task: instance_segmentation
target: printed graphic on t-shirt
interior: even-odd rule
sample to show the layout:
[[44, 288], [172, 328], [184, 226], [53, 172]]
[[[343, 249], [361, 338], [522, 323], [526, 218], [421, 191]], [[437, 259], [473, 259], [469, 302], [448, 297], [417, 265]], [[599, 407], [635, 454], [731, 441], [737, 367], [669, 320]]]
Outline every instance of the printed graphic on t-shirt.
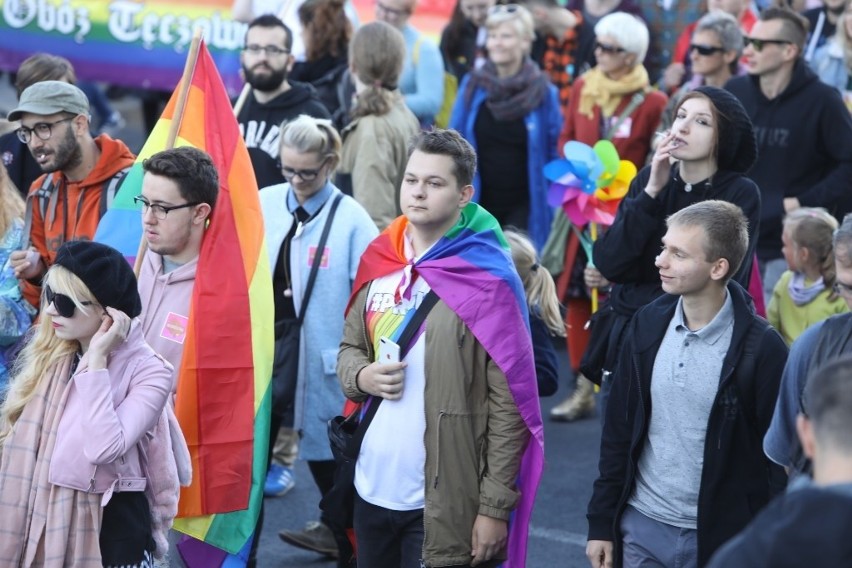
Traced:
[[379, 352], [379, 342], [381, 337], [386, 337], [396, 341], [409, 317], [410, 312], [413, 318], [413, 309], [419, 306], [428, 290], [421, 290], [414, 290], [410, 298], [401, 300], [399, 304], [395, 304], [395, 294], [387, 292], [378, 292], [372, 295], [367, 307], [366, 320], [368, 332], [372, 342], [375, 354]]
[[[323, 254], [319, 264], [319, 268], [327, 269], [329, 265], [330, 255], [330, 247], [324, 247]], [[308, 250], [308, 254], [307, 265], [309, 267], [313, 265], [315, 255], [318, 247], [316, 246], [310, 246]]]
[[161, 331], [161, 337], [179, 344], [183, 344], [185, 340], [188, 324], [188, 317], [171, 312], [168, 312], [165, 322]]

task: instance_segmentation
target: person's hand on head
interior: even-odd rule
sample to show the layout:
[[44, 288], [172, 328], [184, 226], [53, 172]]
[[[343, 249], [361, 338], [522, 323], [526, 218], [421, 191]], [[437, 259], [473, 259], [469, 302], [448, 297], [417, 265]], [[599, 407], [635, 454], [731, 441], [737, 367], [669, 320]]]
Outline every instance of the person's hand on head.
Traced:
[[126, 339], [131, 325], [131, 318], [125, 313], [110, 307], [106, 307], [102, 319], [101, 326], [92, 338], [89, 347], [89, 368], [93, 370], [105, 368], [108, 355]]

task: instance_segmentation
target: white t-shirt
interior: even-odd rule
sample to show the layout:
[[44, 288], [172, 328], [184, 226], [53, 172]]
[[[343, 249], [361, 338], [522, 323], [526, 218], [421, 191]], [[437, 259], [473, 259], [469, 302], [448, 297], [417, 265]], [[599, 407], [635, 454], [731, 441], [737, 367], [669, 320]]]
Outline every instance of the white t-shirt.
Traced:
[[[424, 401], [425, 379], [425, 331], [417, 339], [403, 360], [409, 365], [405, 368], [402, 399], [392, 401], [383, 399], [365, 435], [356, 465], [355, 486], [362, 499], [376, 506], [398, 511], [409, 511], [424, 508], [425, 466], [425, 405]], [[430, 288], [422, 277], [413, 282], [409, 299], [402, 299], [398, 305], [394, 299], [404, 271], [398, 271], [384, 277], [374, 280], [370, 286], [366, 307], [368, 327], [377, 336], [389, 336], [406, 313], [418, 306]]]

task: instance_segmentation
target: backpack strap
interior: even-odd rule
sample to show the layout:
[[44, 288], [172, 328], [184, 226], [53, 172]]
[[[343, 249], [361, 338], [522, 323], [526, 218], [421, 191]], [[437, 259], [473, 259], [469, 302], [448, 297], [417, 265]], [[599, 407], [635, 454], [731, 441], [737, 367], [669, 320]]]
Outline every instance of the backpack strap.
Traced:
[[28, 245], [31, 244], [30, 237], [32, 226], [34, 201], [38, 202], [38, 206], [43, 220], [45, 219], [48, 203], [48, 199], [55, 191], [57, 184], [54, 184], [54, 173], [47, 173], [39, 189], [27, 196], [26, 203], [23, 233]]
[[115, 197], [130, 169], [129, 166], [118, 171], [111, 177], [103, 191], [101, 193], [99, 205], [99, 218], [103, 218], [107, 210], [112, 207]]

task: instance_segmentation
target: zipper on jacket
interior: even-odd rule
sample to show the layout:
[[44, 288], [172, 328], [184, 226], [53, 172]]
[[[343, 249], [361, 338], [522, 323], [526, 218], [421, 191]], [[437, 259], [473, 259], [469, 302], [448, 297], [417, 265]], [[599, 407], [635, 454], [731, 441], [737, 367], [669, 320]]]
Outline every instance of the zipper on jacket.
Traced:
[[[437, 489], [438, 485], [439, 476], [440, 456], [440, 445], [441, 421], [443, 417], [446, 413], [443, 410], [438, 413], [437, 430], [437, 439], [436, 444], [438, 449], [436, 459], [436, 470], [433, 485], [433, 489]], [[425, 446], [425, 440], [424, 443]]]
[[95, 465], [93, 472], [92, 471], [90, 482], [86, 492], [91, 494], [94, 490], [96, 473], [99, 466]]

